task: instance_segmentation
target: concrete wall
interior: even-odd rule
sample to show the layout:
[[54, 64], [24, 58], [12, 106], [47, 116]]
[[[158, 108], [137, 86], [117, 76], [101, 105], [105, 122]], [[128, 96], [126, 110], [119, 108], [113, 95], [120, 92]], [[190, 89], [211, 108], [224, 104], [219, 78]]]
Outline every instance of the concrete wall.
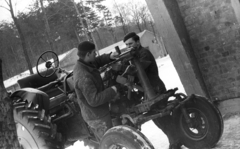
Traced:
[[240, 50], [239, 52], [240, 44], [240, 27], [239, 23], [240, 17], [240, 7], [239, 0], [208, 0], [210, 1], [199, 0], [195, 2], [190, 2], [186, 0], [179, 0], [179, 6], [192, 42], [196, 56], [208, 90], [211, 97], [222, 101], [219, 106], [223, 113], [234, 112], [240, 111], [240, 107], [235, 105], [240, 105], [240, 64], [239, 66], [240, 58]]
[[[176, 1], [171, 8], [170, 12], [165, 5], [165, 1], [161, 0], [146, 0], [147, 4], [155, 22], [157, 30], [162, 37], [166, 48], [169, 54], [178, 73], [181, 81], [187, 94], [191, 94], [194, 93], [202, 95], [207, 95], [206, 91], [204, 91], [204, 84], [200, 81], [202, 81], [200, 73], [197, 73], [199, 69], [193, 69], [198, 67], [193, 66], [197, 64], [194, 62], [194, 57], [189, 55], [193, 52], [187, 52], [192, 50], [189, 44], [188, 40], [187, 32], [183, 32], [186, 30], [184, 27], [183, 21], [181, 21], [181, 16], [179, 17], [180, 13], [179, 9], [176, 5]], [[172, 2], [174, 0], [165, 0], [168, 2]], [[178, 25], [173, 23], [178, 22]], [[193, 57], [192, 59], [189, 58]]]
[[[224, 100], [240, 96], [240, 76], [239, 72], [240, 68], [239, 64], [240, 60], [240, 52], [239, 50], [240, 46], [239, 23], [234, 10], [239, 11], [240, 7], [234, 9], [233, 5], [239, 6], [239, 0], [200, 0], [193, 2], [186, 0], [178, 0], [181, 13], [183, 17], [194, 48], [193, 48], [198, 60], [201, 72], [202, 72], [206, 85], [211, 97], [216, 98], [220, 100]], [[233, 4], [234, 1], [237, 4]]]
[[[170, 26], [172, 21], [174, 25], [170, 34], [175, 34], [173, 30], [179, 30], [178, 28], [182, 25], [178, 20], [182, 18], [184, 26], [187, 32], [187, 36], [191, 38], [189, 42], [191, 45], [193, 54], [188, 54], [189, 60], [193, 56], [195, 56], [198, 65], [192, 65], [194, 70], [198, 66], [201, 75], [207, 91], [211, 99], [218, 100], [220, 104], [219, 107], [222, 113], [236, 112], [240, 112], [240, 64], [239, 66], [240, 58], [240, 24], [239, 26], [240, 18], [240, 7], [239, 0], [173, 0], [146, 0], [153, 16], [156, 24], [165, 24], [159, 22], [162, 21], [166, 22]], [[170, 18], [163, 14], [167, 12], [158, 11], [164, 7], [170, 15], [171, 21], [167, 20]], [[159, 25], [158, 30], [169, 30], [168, 26]], [[172, 13], [173, 8], [180, 11], [179, 15], [176, 20], [177, 14]], [[187, 48], [185, 47], [181, 53], [189, 53]], [[181, 36], [181, 32], [177, 31], [177, 35]], [[181, 37], [182, 42], [179, 47], [184, 43]], [[169, 52], [172, 57], [173, 54]], [[182, 83], [185, 87], [186, 84]], [[172, 58], [176, 59], [176, 57]]]

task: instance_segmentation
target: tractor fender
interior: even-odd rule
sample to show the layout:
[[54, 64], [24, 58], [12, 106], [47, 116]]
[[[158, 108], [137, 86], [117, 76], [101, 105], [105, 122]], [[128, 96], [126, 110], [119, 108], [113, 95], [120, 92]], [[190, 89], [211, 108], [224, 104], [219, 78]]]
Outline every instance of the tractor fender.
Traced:
[[31, 103], [32, 101], [33, 106], [34, 106], [38, 105], [38, 109], [40, 110], [44, 109], [47, 114], [49, 110], [50, 101], [49, 96], [45, 93], [39, 90], [32, 88], [23, 88], [21, 89], [20, 89], [11, 94], [10, 98], [11, 97], [12, 98], [17, 97], [15, 98], [20, 98], [22, 102], [23, 101], [26, 102], [27, 100], [27, 103]]

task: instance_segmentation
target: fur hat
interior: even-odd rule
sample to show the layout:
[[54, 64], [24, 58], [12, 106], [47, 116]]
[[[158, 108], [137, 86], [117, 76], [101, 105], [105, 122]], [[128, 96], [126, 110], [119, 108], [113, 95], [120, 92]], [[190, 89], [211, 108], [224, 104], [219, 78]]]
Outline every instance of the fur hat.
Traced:
[[78, 46], [78, 55], [80, 55], [80, 53], [84, 54], [90, 52], [95, 49], [95, 45], [91, 42], [87, 41], [85, 41], [81, 42]]
[[[128, 39], [133, 38], [138, 39], [139, 41], [139, 37], [135, 32], [132, 32], [128, 33], [128, 34], [124, 36], [123, 42], [127, 41]], [[137, 37], [138, 38], [136, 38], [136, 37]]]

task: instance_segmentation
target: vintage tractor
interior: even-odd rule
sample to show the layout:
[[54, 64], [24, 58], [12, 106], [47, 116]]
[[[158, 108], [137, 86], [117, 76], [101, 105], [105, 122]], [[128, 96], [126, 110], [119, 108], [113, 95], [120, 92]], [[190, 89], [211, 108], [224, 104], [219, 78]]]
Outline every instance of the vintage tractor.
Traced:
[[[182, 93], [176, 93], [177, 88], [169, 90], [166, 93], [160, 94], [154, 91], [142, 67], [143, 63], [139, 61], [138, 57], [136, 56], [137, 50], [130, 50], [121, 54], [118, 59], [108, 64], [100, 69], [103, 75], [104, 84], [106, 87], [111, 85], [118, 84], [122, 87], [120, 99], [114, 102], [109, 103], [113, 125], [114, 127], [108, 130], [101, 141], [99, 142], [81, 116], [81, 111], [78, 105], [78, 100], [74, 91], [73, 72], [68, 72], [60, 68], [58, 57], [54, 52], [50, 51], [44, 52], [39, 58], [37, 62], [37, 71], [38, 73], [17, 81], [21, 88], [12, 94], [11, 97], [14, 102], [14, 117], [16, 122], [19, 141], [24, 149], [51, 149], [57, 148], [61, 149], [71, 145], [78, 140], [84, 141], [85, 145], [102, 149], [152, 149], [154, 148], [148, 139], [140, 132], [142, 124], [152, 119], [158, 127], [159, 118], [170, 115], [174, 118], [175, 126], [177, 129], [176, 135], [180, 138], [181, 143], [188, 148], [210, 148], [216, 145], [222, 135], [223, 129], [223, 123], [221, 115], [218, 109], [206, 98], [196, 95], [187, 96]], [[123, 62], [130, 61], [134, 67], [123, 67]], [[133, 80], [137, 77], [141, 84], [137, 84]], [[167, 101], [166, 105], [160, 105], [163, 100]]]

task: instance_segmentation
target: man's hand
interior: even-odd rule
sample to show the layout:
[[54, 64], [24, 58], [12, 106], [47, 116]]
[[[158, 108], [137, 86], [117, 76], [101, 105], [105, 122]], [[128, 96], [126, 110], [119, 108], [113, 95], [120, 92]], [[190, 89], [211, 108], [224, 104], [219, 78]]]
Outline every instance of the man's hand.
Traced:
[[118, 58], [119, 56], [119, 52], [118, 54], [115, 50], [115, 52], [112, 52], [110, 55], [110, 59], [114, 60]]
[[112, 99], [110, 100], [113, 102], [114, 102], [119, 99], [120, 95], [119, 96], [118, 90], [116, 86], [112, 86], [111, 88], [116, 92], [116, 96]]
[[137, 50], [139, 48], [135, 47], [130, 47], [126, 50], [128, 50], [132, 51], [133, 50]]
[[115, 86], [110, 87], [117, 93], [117, 87]]
[[119, 93], [121, 90], [121, 86], [122, 85], [118, 84], [110, 87], [117, 93]]
[[128, 65], [123, 74], [121, 75], [124, 76], [126, 74], [131, 74], [132, 75], [137, 72], [137, 70], [135, 66], [133, 65]]
[[115, 97], [110, 101], [115, 102], [120, 99], [120, 94], [118, 92]]

